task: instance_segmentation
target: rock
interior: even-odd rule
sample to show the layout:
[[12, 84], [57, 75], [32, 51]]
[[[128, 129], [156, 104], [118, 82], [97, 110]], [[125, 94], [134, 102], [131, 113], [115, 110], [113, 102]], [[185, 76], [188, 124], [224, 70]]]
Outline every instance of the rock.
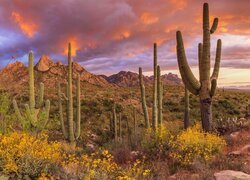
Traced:
[[242, 155], [241, 152], [242, 151], [237, 150], [239, 151], [233, 151], [228, 154], [228, 155], [233, 156], [238, 156]]
[[200, 178], [199, 174], [195, 174], [183, 173], [177, 173], [173, 175], [168, 177], [168, 180], [200, 180]]
[[234, 179], [245, 180], [250, 179], [250, 175], [240, 171], [225, 170], [214, 174], [215, 179], [218, 180], [236, 180]]
[[234, 132], [230, 134], [230, 137], [234, 140], [236, 140], [238, 136], [240, 133], [239, 131], [235, 132]]
[[250, 145], [245, 145], [241, 150], [241, 152], [245, 154], [249, 154], [250, 152]]
[[229, 155], [237, 156], [244, 155], [249, 155], [250, 153], [250, 145], [245, 145], [245, 146], [240, 149], [241, 150], [234, 151], [229, 153]]
[[43, 72], [48, 71], [53, 65], [54, 67], [54, 62], [51, 60], [50, 59], [48, 56], [44, 55], [42, 55], [38, 63], [36, 64], [35, 69], [41, 72]]

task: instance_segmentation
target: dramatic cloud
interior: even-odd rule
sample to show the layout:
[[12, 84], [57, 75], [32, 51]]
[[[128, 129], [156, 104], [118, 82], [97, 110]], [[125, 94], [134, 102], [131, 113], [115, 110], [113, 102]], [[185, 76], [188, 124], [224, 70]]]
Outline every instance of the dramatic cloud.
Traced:
[[[88, 70], [95, 73], [103, 74], [110, 74], [118, 72], [120, 70], [128, 70], [137, 71], [139, 66], [143, 68], [146, 73], [152, 71], [152, 52], [153, 43], [157, 42], [159, 47], [158, 52], [159, 63], [163, 70], [177, 70], [177, 65], [175, 48], [176, 44], [175, 39], [175, 32], [180, 29], [183, 34], [184, 42], [189, 63], [193, 68], [197, 67], [197, 44], [202, 41], [202, 9], [203, 1], [199, 0], [95, 0], [35, 0], [31, 1], [23, 0], [0, 0], [0, 58], [2, 67], [12, 60], [18, 59], [26, 62], [26, 55], [29, 50], [35, 51], [36, 61], [42, 54], [46, 54], [57, 60], [61, 60], [66, 62], [67, 46], [68, 42], [72, 42], [72, 48], [75, 61], [79, 62]], [[250, 0], [243, 0], [239, 1], [231, 0], [224, 0], [216, 1], [208, 0], [210, 7], [211, 22], [213, 17], [219, 17], [219, 26], [217, 32], [212, 37], [211, 58], [214, 59], [216, 40], [221, 37], [223, 45], [222, 67], [233, 69], [250, 69], [250, 63], [249, 59], [250, 53], [250, 14], [249, 10], [250, 4]]]

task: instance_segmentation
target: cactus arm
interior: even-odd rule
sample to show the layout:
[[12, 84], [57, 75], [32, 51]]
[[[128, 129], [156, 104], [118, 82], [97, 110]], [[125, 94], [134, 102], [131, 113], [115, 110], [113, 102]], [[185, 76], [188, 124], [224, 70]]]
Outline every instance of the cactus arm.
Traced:
[[35, 110], [35, 97], [34, 82], [34, 57], [32, 52], [30, 50], [29, 55], [29, 68], [28, 66], [29, 72], [29, 107], [32, 114], [36, 113], [34, 112]]
[[199, 82], [195, 77], [192, 72], [189, 66], [186, 58], [185, 51], [183, 43], [182, 36], [180, 31], [177, 31], [176, 35], [177, 43], [177, 56], [178, 64], [181, 76], [183, 81], [185, 85], [189, 90], [191, 92], [195, 95], [198, 95], [200, 87], [200, 83]]
[[220, 39], [217, 41], [216, 55], [214, 67], [213, 73], [211, 77], [211, 80], [216, 79], [218, 78], [220, 65], [221, 57], [221, 49], [222, 43]]
[[36, 127], [36, 123], [34, 122], [32, 114], [30, 108], [28, 104], [26, 104], [24, 105], [25, 109], [26, 116], [30, 123], [33, 127]]
[[211, 97], [215, 95], [217, 84], [217, 79], [212, 79], [211, 83], [211, 87], [210, 94]]
[[41, 108], [42, 107], [44, 102], [43, 103], [44, 99], [44, 83], [40, 83], [40, 88], [38, 102], [38, 108]]
[[139, 71], [139, 81], [141, 92], [141, 99], [143, 112], [144, 116], [145, 124], [146, 128], [149, 128], [150, 127], [149, 122], [148, 107], [147, 109], [145, 94], [145, 87], [143, 81], [142, 69], [140, 66]]
[[212, 26], [210, 30], [210, 34], [213, 34], [216, 30], [218, 26], [218, 18], [214, 18]]
[[23, 116], [22, 116], [19, 108], [17, 103], [15, 99], [13, 101], [13, 105], [15, 113], [19, 121], [21, 122], [23, 128], [25, 126], [25, 122], [23, 121], [25, 121]]
[[67, 96], [63, 93], [61, 93], [61, 97], [65, 100], [68, 101], [68, 100]]
[[202, 73], [201, 69], [202, 59], [202, 53], [203, 47], [202, 43], [199, 43], [198, 46], [198, 55], [199, 69], [199, 79], [201, 77], [201, 73]]
[[76, 99], [76, 136], [75, 134], [76, 138], [77, 140], [80, 136], [80, 131], [81, 127], [80, 129], [81, 113], [81, 106], [80, 91], [80, 76], [78, 73], [77, 77], [77, 81], [76, 88], [77, 86]]
[[45, 108], [44, 110], [45, 112], [44, 122], [43, 125], [44, 123], [43, 128], [44, 129], [48, 123], [49, 119], [50, 111], [50, 100], [46, 100], [45, 103]]

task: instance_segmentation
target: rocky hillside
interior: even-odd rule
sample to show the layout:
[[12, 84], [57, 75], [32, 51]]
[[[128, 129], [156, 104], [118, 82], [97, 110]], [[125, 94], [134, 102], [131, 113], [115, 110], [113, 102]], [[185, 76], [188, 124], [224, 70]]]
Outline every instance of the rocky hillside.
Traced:
[[[60, 62], [54, 63], [47, 55], [42, 55], [38, 62], [35, 66], [35, 74], [36, 82], [44, 82], [46, 87], [50, 87], [52, 88], [56, 87], [56, 82], [66, 83], [67, 70], [67, 66]], [[1, 87], [6, 89], [10, 89], [14, 92], [20, 92], [21, 89], [24, 88], [28, 81], [28, 70], [26, 66], [22, 63], [17, 61], [17, 62], [8, 65], [0, 70], [0, 83]], [[103, 87], [111, 86], [111, 84], [101, 77], [93, 74], [84, 69], [82, 66], [74, 62], [73, 65], [73, 78], [76, 78], [77, 74], [81, 74], [80, 75], [81, 82]]]
[[[110, 83], [123, 87], [130, 87], [139, 85], [138, 74], [133, 72], [127, 71], [120, 71], [119, 73], [111, 75], [111, 76], [100, 75], [100, 77], [104, 78]], [[169, 73], [161, 76], [164, 84], [176, 85], [180, 85], [182, 84], [182, 80], [175, 74]], [[149, 76], [144, 76], [144, 83], [147, 84], [152, 84], [153, 80], [153, 76], [147, 77]]]
[[[73, 62], [73, 78], [76, 78], [77, 74], [81, 74], [80, 75], [81, 82], [85, 85], [89, 85], [88, 84], [101, 87], [119, 86], [122, 87], [131, 87], [139, 85], [138, 78], [138, 74], [133, 72], [127, 71], [121, 71], [118, 73], [110, 76], [100, 75], [95, 75], [85, 70], [82, 66], [75, 62]], [[47, 89], [55, 89], [56, 85], [56, 82], [66, 83], [67, 70], [67, 66], [61, 62], [55, 62], [45, 55], [42, 55], [38, 62], [35, 66], [35, 74], [36, 82], [44, 82]], [[28, 80], [28, 70], [26, 66], [18, 61], [8, 65], [0, 70], [0, 88], [3, 88], [9, 90], [14, 94], [18, 94], [27, 90]], [[181, 85], [181, 80], [176, 74], [169, 73], [161, 76], [164, 84], [177, 85]], [[152, 84], [153, 80], [152, 76], [150, 77], [144, 76], [144, 84], [148, 85]]]
[[[119, 73], [111, 75], [111, 76], [100, 75], [100, 76], [105, 78], [108, 82], [122, 87], [128, 87], [137, 86], [139, 84], [138, 75], [138, 74], [133, 72], [127, 71], [120, 71]], [[150, 82], [149, 78], [145, 76], [144, 79], [144, 83], [146, 84], [150, 83]]]

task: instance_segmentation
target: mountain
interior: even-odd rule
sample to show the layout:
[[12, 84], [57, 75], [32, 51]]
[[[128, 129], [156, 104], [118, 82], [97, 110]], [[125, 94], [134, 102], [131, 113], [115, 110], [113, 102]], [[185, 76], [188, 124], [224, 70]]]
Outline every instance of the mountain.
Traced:
[[[104, 78], [110, 83], [123, 87], [128, 87], [135, 86], [139, 85], [139, 81], [138, 76], [140, 76], [136, 73], [128, 71], [120, 71], [119, 73], [111, 75], [112, 76], [99, 75], [99, 76]], [[169, 73], [167, 74], [161, 76], [161, 77], [164, 84], [179, 85], [183, 84], [182, 83], [182, 80], [175, 74]], [[147, 84], [152, 84], [153, 82], [153, 76], [147, 77], [148, 76], [144, 76], [144, 82], [147, 86]]]
[[[73, 61], [73, 78], [76, 79], [78, 73], [80, 76], [80, 80], [84, 87], [88, 87], [85, 85], [92, 85], [100, 87], [108, 87], [115, 86], [126, 87], [137, 86], [139, 85], [138, 74], [133, 72], [127, 71], [121, 71], [118, 73], [110, 76], [100, 75], [95, 75], [89, 72], [85, 69], [79, 64]], [[66, 85], [67, 79], [67, 65], [65, 65], [61, 62], [55, 62], [45, 55], [42, 55], [38, 62], [34, 67], [35, 73], [35, 82], [42, 82], [45, 84], [46, 89], [54, 89], [56, 95], [56, 83], [59, 82]], [[20, 92], [25, 93], [27, 90], [29, 76], [28, 73], [28, 68], [21, 62], [18, 61], [8, 65], [0, 70], [0, 88], [5, 88], [3, 89], [10, 90], [14, 94], [20, 94]], [[164, 83], [177, 85], [181, 84], [181, 80], [176, 74], [169, 73], [161, 76]], [[152, 76], [150, 77], [144, 76], [144, 83], [147, 85], [152, 84], [153, 80]], [[38, 83], [36, 83], [37, 87]]]
[[178, 75], [170, 73], [166, 74], [165, 74], [161, 76], [162, 80], [164, 83], [164, 84], [181, 85], [182, 83], [181, 77], [180, 79], [178, 76]]
[[[137, 86], [139, 84], [139, 80], [138, 79], [139, 75], [136, 73], [128, 71], [120, 71], [119, 73], [111, 75], [111, 76], [100, 75], [101, 76], [105, 78], [108, 82], [122, 87], [126, 87]], [[144, 77], [144, 81], [146, 85], [148, 83], [151, 81], [147, 78], [149, 77]]]
[[27, 69], [24, 64], [18, 61], [14, 62], [16, 63], [9, 64], [4, 68], [1, 70], [0, 71], [0, 88], [8, 89], [12, 90], [11, 89], [15, 90], [18, 89], [28, 82], [28, 73]]
[[[65, 65], [61, 62], [53, 62], [47, 55], [42, 55], [38, 62], [34, 67], [35, 73], [35, 82], [44, 82], [46, 88], [50, 88], [55, 89], [57, 81], [66, 84], [67, 70], [67, 65]], [[15, 95], [20, 92], [27, 89], [28, 81], [28, 68], [21, 62], [18, 61], [8, 65], [0, 70], [0, 88], [12, 90]], [[112, 86], [108, 81], [101, 77], [93, 74], [84, 69], [82, 66], [75, 62], [73, 62], [73, 78], [75, 79], [77, 76], [77, 74], [80, 74], [80, 78], [82, 83], [84, 83], [102, 87]]]

